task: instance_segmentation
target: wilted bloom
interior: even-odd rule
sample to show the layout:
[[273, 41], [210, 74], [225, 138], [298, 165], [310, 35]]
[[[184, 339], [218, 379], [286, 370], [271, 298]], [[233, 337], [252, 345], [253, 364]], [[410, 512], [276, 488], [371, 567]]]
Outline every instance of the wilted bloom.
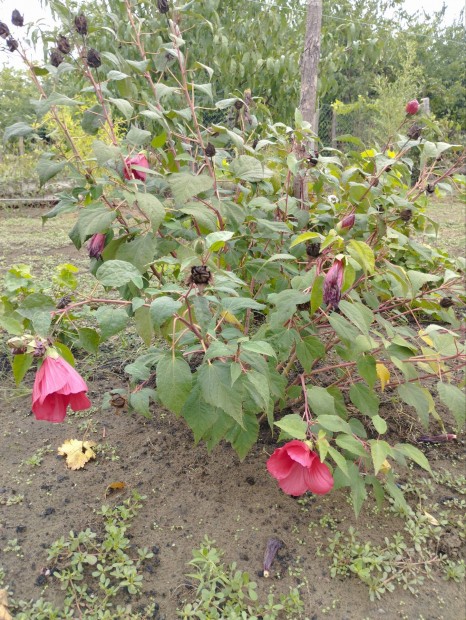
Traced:
[[331, 305], [335, 308], [338, 308], [339, 302], [341, 298], [342, 282], [343, 284], [344, 266], [342, 260], [336, 259], [324, 278], [323, 291], [323, 300], [327, 305]]
[[76, 16], [74, 21], [75, 27], [78, 33], [82, 35], [86, 35], [88, 31], [87, 18], [82, 14]]
[[57, 46], [60, 52], [64, 54], [68, 54], [71, 50], [71, 46], [68, 40], [64, 35], [60, 35], [57, 42]]
[[17, 50], [19, 45], [17, 41], [12, 37], [11, 36], [6, 40], [7, 46], [10, 52], [13, 52]]
[[419, 139], [421, 135], [423, 128], [423, 127], [415, 123], [407, 130], [407, 135], [410, 139], [415, 140]]
[[157, 2], [158, 10], [163, 14], [167, 13], [169, 10], [169, 5], [168, 0], [157, 0]]
[[87, 58], [87, 64], [92, 68], [97, 68], [101, 66], [101, 57], [99, 52], [93, 48], [88, 49]]
[[91, 403], [86, 395], [88, 387], [77, 371], [67, 362], [63, 358], [47, 356], [44, 360], [36, 375], [33, 388], [32, 405], [32, 410], [36, 419], [57, 423], [64, 420], [68, 405], [75, 411], [85, 410], [91, 407]]
[[405, 109], [407, 114], [410, 115], [416, 115], [419, 110], [420, 106], [419, 102], [415, 99], [408, 102]]
[[12, 13], [11, 22], [12, 20], [13, 25], [20, 27], [24, 26], [24, 18], [16, 8]]
[[355, 220], [355, 215], [354, 213], [346, 216], [340, 221], [340, 228], [345, 229], [350, 229], [354, 226]]
[[216, 154], [216, 150], [214, 145], [209, 142], [206, 147], [205, 150], [206, 157], [207, 156], [211, 158]]
[[321, 462], [319, 457], [304, 441], [292, 440], [276, 450], [267, 461], [267, 469], [272, 476], [277, 479], [280, 487], [286, 494], [294, 496], [302, 495], [307, 491], [317, 494], [327, 494], [333, 487], [333, 477], [327, 465]]
[[9, 36], [10, 32], [8, 27], [7, 24], [1, 21], [0, 22], [0, 37], [4, 38], [5, 39]]
[[95, 233], [91, 238], [88, 245], [89, 257], [92, 258], [100, 259], [103, 250], [105, 246], [105, 234], [99, 233]]
[[57, 67], [62, 63], [64, 59], [64, 55], [62, 53], [59, 49], [52, 49], [50, 56], [50, 63], [52, 66]]
[[144, 182], [146, 181], [146, 174], [144, 171], [135, 169], [132, 167], [136, 166], [149, 169], [149, 163], [147, 159], [143, 153], [139, 153], [139, 154], [133, 157], [129, 157], [125, 159], [124, 177], [129, 180], [134, 178], [135, 179]]
[[275, 538], [268, 539], [266, 549], [264, 555], [263, 570], [263, 574], [265, 578], [269, 577], [270, 573], [270, 569], [277, 553], [284, 545], [283, 541], [279, 539]]

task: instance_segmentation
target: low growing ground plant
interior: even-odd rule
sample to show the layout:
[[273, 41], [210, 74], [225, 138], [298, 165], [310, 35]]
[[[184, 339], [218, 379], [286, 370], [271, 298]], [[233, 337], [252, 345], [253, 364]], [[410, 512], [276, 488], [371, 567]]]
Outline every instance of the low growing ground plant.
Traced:
[[[349, 145], [346, 153], [333, 149], [309, 150], [314, 135], [297, 110], [294, 126], [257, 120], [254, 92], [212, 102], [212, 67], [188, 54], [182, 28], [191, 4], [176, 10], [167, 2], [153, 4], [142, 14], [133, 0], [124, 0], [128, 20], [123, 23], [109, 12], [105, 26], [94, 26], [84, 14], [72, 14], [55, 0], [50, 3], [62, 21], [60, 31], [47, 36], [57, 42], [45, 66], [32, 64], [19, 40], [7, 39], [10, 52], [21, 55], [39, 92], [37, 117], [51, 119], [67, 146], [52, 142], [38, 167], [41, 184], [65, 171], [74, 183], [43, 221], [73, 211], [78, 215], [70, 237], [77, 248], [90, 252], [91, 293], [80, 294], [71, 266], [63, 266], [55, 292], [45, 294], [24, 265], [13, 266], [6, 275], [0, 305], [0, 327], [8, 334], [14, 375], [18, 384], [37, 362], [32, 409], [38, 419], [62, 421], [68, 404], [78, 410], [88, 407], [87, 386], [73, 367], [72, 350], [98, 351], [100, 345], [133, 324], [146, 349], [126, 367], [132, 388], [107, 395], [105, 406], [128, 406], [146, 416], [155, 401], [186, 421], [196, 442], [203, 441], [210, 451], [222, 440], [229, 442], [242, 460], [257, 440], [261, 423], [280, 430], [278, 439], [289, 441], [270, 458], [268, 468], [285, 492], [294, 495], [348, 487], [357, 514], [370, 490], [380, 502], [384, 495], [400, 498], [391, 466], [411, 461], [430, 472], [428, 460], [418, 447], [388, 438], [383, 400], [414, 409], [426, 433], [432, 423], [441, 441], [452, 440], [464, 422], [465, 398], [458, 386], [465, 379], [464, 328], [455, 311], [464, 301], [464, 260], [413, 240], [413, 232], [436, 233], [436, 224], [425, 215], [429, 196], [456, 190], [465, 179], [456, 172], [466, 159], [457, 146], [423, 138], [435, 128], [416, 100], [408, 102], [403, 122], [385, 144], [368, 147], [352, 136], [339, 139]], [[62, 108], [71, 108], [89, 136], [105, 131], [107, 140], [94, 139], [87, 153], [77, 148]], [[32, 134], [35, 128], [23, 122], [6, 129], [4, 138]], [[224, 122], [215, 125], [207, 121], [211, 110], [225, 110]], [[419, 159], [419, 176], [412, 184], [413, 156]], [[444, 153], [456, 153], [455, 162], [444, 165]], [[43, 87], [45, 78], [54, 85], [49, 95]]]

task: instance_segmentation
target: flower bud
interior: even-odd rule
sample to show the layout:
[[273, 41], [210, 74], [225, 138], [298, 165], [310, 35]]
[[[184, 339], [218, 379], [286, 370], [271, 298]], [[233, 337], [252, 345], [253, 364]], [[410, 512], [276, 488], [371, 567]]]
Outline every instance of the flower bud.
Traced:
[[408, 102], [405, 109], [407, 114], [410, 115], [416, 115], [419, 110], [420, 106], [419, 102], [415, 99]]
[[448, 308], [454, 305], [454, 302], [451, 297], [445, 297], [440, 300], [440, 306], [443, 308]]
[[12, 37], [11, 36], [6, 40], [7, 46], [10, 52], [13, 52], [17, 50], [19, 45], [17, 41]]
[[95, 233], [91, 238], [88, 245], [88, 250], [90, 258], [100, 259], [103, 250], [105, 246], [105, 235], [101, 233]]
[[60, 35], [58, 40], [57, 43], [57, 47], [62, 54], [69, 54], [71, 50], [71, 46], [68, 40], [65, 36], [61, 35]]
[[343, 281], [344, 269], [343, 261], [338, 259], [337, 258], [325, 276], [323, 287], [323, 301], [328, 305], [330, 305], [337, 309], [340, 301]]
[[355, 220], [355, 215], [354, 213], [346, 216], [339, 222], [339, 225], [341, 229], [350, 229], [354, 226]]
[[169, 12], [169, 4], [168, 0], [157, 0], [157, 7], [161, 14], [165, 14]]
[[408, 222], [411, 220], [412, 216], [412, 210], [410, 209], [405, 209], [400, 212], [400, 217], [404, 222]]
[[88, 51], [87, 56], [87, 64], [92, 68], [97, 68], [101, 66], [101, 58], [100, 53], [96, 50], [92, 48], [91, 47]]
[[319, 256], [320, 252], [321, 245], [320, 242], [311, 242], [307, 244], [306, 245], [306, 253], [309, 257], [316, 258]]
[[417, 140], [421, 136], [422, 130], [423, 128], [419, 125], [415, 123], [408, 129], [407, 134], [407, 135], [410, 139]]
[[20, 27], [24, 26], [24, 17], [20, 14], [18, 10], [14, 9], [12, 13], [11, 22], [12, 20], [13, 25]]
[[205, 152], [206, 156], [211, 158], [216, 154], [216, 150], [214, 145], [209, 142], [206, 147], [205, 150]]
[[5, 23], [0, 21], [0, 37], [4, 38], [5, 40], [10, 34], [10, 32], [8, 27]]
[[59, 49], [54, 49], [51, 51], [50, 58], [50, 64], [55, 67], [57, 67], [63, 62], [64, 58], [63, 54], [62, 53]]
[[87, 20], [83, 13], [81, 14], [76, 16], [74, 21], [75, 27], [77, 32], [83, 36], [84, 36], [88, 33], [88, 29]]

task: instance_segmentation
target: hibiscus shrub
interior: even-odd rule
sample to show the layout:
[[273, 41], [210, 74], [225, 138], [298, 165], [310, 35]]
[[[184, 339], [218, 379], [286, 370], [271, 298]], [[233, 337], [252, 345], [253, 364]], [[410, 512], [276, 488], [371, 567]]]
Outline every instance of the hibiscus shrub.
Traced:
[[[14, 53], [21, 54], [40, 93], [37, 114], [53, 118], [61, 138], [40, 161], [41, 182], [66, 169], [74, 184], [44, 220], [75, 210], [78, 218], [69, 235], [78, 250], [88, 243], [93, 284], [91, 296], [77, 293], [72, 284], [56, 298], [32, 287], [22, 268], [14, 266], [7, 275], [0, 309], [0, 326], [11, 335], [14, 374], [19, 382], [35, 358], [45, 355], [34, 390], [34, 414], [57, 422], [68, 403], [74, 408], [88, 407], [84, 384], [57, 358], [58, 352], [71, 361], [70, 348], [82, 347], [93, 351], [132, 322], [146, 349], [126, 368], [132, 388], [117, 399], [147, 416], [153, 400], [187, 421], [196, 442], [203, 441], [209, 450], [225, 439], [243, 459], [256, 441], [262, 421], [289, 442], [272, 455], [267, 467], [287, 494], [326, 493], [333, 487], [349, 487], [357, 513], [370, 487], [379, 500], [385, 491], [400, 500], [391, 465], [410, 459], [428, 471], [430, 466], [422, 451], [410, 443], [388, 442], [386, 415], [397, 416], [404, 406], [416, 411], [421, 425], [451, 438], [464, 421], [464, 396], [456, 384], [464, 367], [463, 330], [454, 309], [464, 298], [461, 275], [465, 263], [412, 238], [416, 230], [434, 234], [436, 226], [425, 213], [429, 194], [447, 192], [463, 178], [455, 173], [458, 163], [444, 167], [441, 155], [453, 146], [428, 140], [434, 124], [410, 101], [405, 122], [384, 146], [368, 149], [355, 137], [342, 137], [347, 153], [332, 149], [309, 152], [312, 131], [297, 111], [294, 127], [258, 120], [259, 103], [250, 92], [213, 103], [213, 69], [186, 53], [191, 28], [198, 28], [188, 3], [183, 10], [159, 12], [156, 5], [144, 5], [143, 16], [132, 0], [126, 1], [127, 21], [100, 16], [109, 21], [96, 25], [67, 14], [62, 4], [51, 1], [64, 22], [60, 30], [70, 47], [43, 67], [33, 66], [18, 46]], [[105, 132], [106, 139], [95, 139], [89, 153], [82, 157], [59, 111], [69, 105], [89, 135]], [[20, 122], [6, 130], [6, 138], [34, 131], [32, 127]], [[418, 180], [411, 182], [414, 155], [421, 162]], [[85, 109], [81, 93], [95, 94], [95, 104]], [[413, 120], [424, 128], [413, 139]], [[213, 110], [224, 119], [212, 125]], [[454, 417], [437, 407], [440, 400]]]

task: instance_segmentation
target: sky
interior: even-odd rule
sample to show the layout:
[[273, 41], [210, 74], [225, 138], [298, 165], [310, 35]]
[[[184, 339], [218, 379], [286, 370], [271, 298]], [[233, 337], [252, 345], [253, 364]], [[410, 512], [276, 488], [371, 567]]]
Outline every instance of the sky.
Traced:
[[[42, 18], [44, 25], [54, 25], [49, 11], [41, 6], [40, 0], [0, 0], [0, 21], [7, 23], [13, 34], [17, 33], [19, 38], [19, 33], [20, 29], [11, 25], [11, 14], [13, 9], [17, 8], [20, 12], [25, 14], [25, 22], [35, 22]], [[445, 18], [447, 24], [452, 22], [459, 16], [460, 12], [465, 6], [466, 0], [433, 0], [405, 0], [405, 8], [410, 14], [422, 10], [429, 14], [441, 8], [444, 2], [447, 8]], [[17, 54], [4, 51], [1, 48], [4, 47], [0, 44], [0, 67], [3, 65], [17, 68], [21, 68], [22, 64]], [[32, 57], [41, 61], [41, 53], [39, 49], [35, 54], [32, 50]]]

